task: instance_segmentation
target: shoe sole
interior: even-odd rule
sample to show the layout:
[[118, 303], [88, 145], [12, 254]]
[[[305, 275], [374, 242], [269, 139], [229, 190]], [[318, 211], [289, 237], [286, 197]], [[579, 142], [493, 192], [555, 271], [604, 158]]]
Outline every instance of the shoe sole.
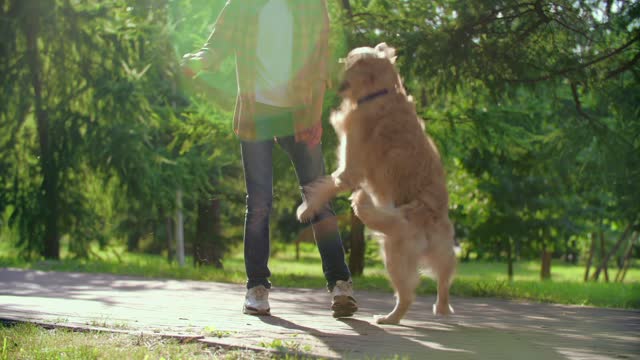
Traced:
[[244, 308], [243, 306], [243, 313], [248, 315], [261, 316], [270, 316], [270, 309], [262, 310], [257, 309], [245, 306]]
[[333, 312], [332, 314], [334, 318], [349, 317], [353, 315], [358, 309], [355, 299], [349, 296], [335, 296], [333, 300], [331, 309]]

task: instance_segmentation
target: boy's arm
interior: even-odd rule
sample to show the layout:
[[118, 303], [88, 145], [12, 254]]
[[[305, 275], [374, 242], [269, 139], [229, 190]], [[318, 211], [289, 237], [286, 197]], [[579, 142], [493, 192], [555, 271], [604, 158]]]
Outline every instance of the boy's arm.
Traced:
[[215, 23], [214, 28], [203, 47], [197, 52], [184, 55], [183, 60], [183, 66], [187, 74], [195, 75], [202, 69], [210, 71], [214, 71], [219, 67], [223, 60], [234, 53], [235, 49], [235, 32], [234, 25], [238, 22], [236, 9], [235, 9], [237, 1], [228, 0], [219, 15]]

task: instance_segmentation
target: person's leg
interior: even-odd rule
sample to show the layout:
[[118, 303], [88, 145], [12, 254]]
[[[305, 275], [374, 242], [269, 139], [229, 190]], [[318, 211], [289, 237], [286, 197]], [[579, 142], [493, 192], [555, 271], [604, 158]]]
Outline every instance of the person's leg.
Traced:
[[[345, 260], [344, 250], [335, 214], [330, 205], [326, 204], [317, 214], [312, 221], [312, 227], [314, 235], [321, 257], [323, 270], [329, 290], [333, 289], [338, 280], [348, 281], [351, 275]], [[278, 144], [286, 151], [294, 166], [301, 188], [315, 180], [325, 174], [324, 161], [320, 144], [311, 149], [306, 144], [296, 142], [293, 136], [277, 138]]]
[[251, 142], [247, 141], [241, 141], [241, 151], [246, 187], [246, 214], [244, 228], [244, 258], [247, 277], [247, 288], [250, 289], [259, 285], [264, 285], [268, 290], [271, 286], [268, 279], [271, 275], [268, 265], [270, 250], [269, 225], [269, 218], [272, 206], [273, 192], [272, 188], [273, 178], [272, 162], [273, 140]]

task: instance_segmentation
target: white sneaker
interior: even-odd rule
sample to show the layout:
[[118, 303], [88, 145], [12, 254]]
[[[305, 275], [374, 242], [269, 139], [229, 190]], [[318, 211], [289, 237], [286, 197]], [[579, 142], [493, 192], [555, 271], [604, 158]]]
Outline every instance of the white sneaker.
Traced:
[[262, 285], [258, 285], [258, 286], [248, 289], [245, 298], [243, 309], [243, 314], [256, 315], [270, 315], [270, 308], [268, 300], [269, 290]]
[[357, 303], [354, 297], [353, 292], [352, 282], [339, 280], [331, 292], [332, 298], [332, 303], [331, 308], [333, 312], [332, 316], [336, 318], [343, 317], [348, 317], [353, 315], [358, 309]]

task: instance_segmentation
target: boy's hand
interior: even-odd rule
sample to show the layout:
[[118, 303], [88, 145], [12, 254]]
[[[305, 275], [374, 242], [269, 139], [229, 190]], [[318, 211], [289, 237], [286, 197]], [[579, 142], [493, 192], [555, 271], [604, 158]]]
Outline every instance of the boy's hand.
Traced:
[[295, 138], [296, 142], [303, 142], [307, 145], [309, 149], [311, 149], [320, 144], [322, 135], [322, 124], [323, 123], [319, 122], [311, 127], [304, 130], [300, 131], [295, 134]]

